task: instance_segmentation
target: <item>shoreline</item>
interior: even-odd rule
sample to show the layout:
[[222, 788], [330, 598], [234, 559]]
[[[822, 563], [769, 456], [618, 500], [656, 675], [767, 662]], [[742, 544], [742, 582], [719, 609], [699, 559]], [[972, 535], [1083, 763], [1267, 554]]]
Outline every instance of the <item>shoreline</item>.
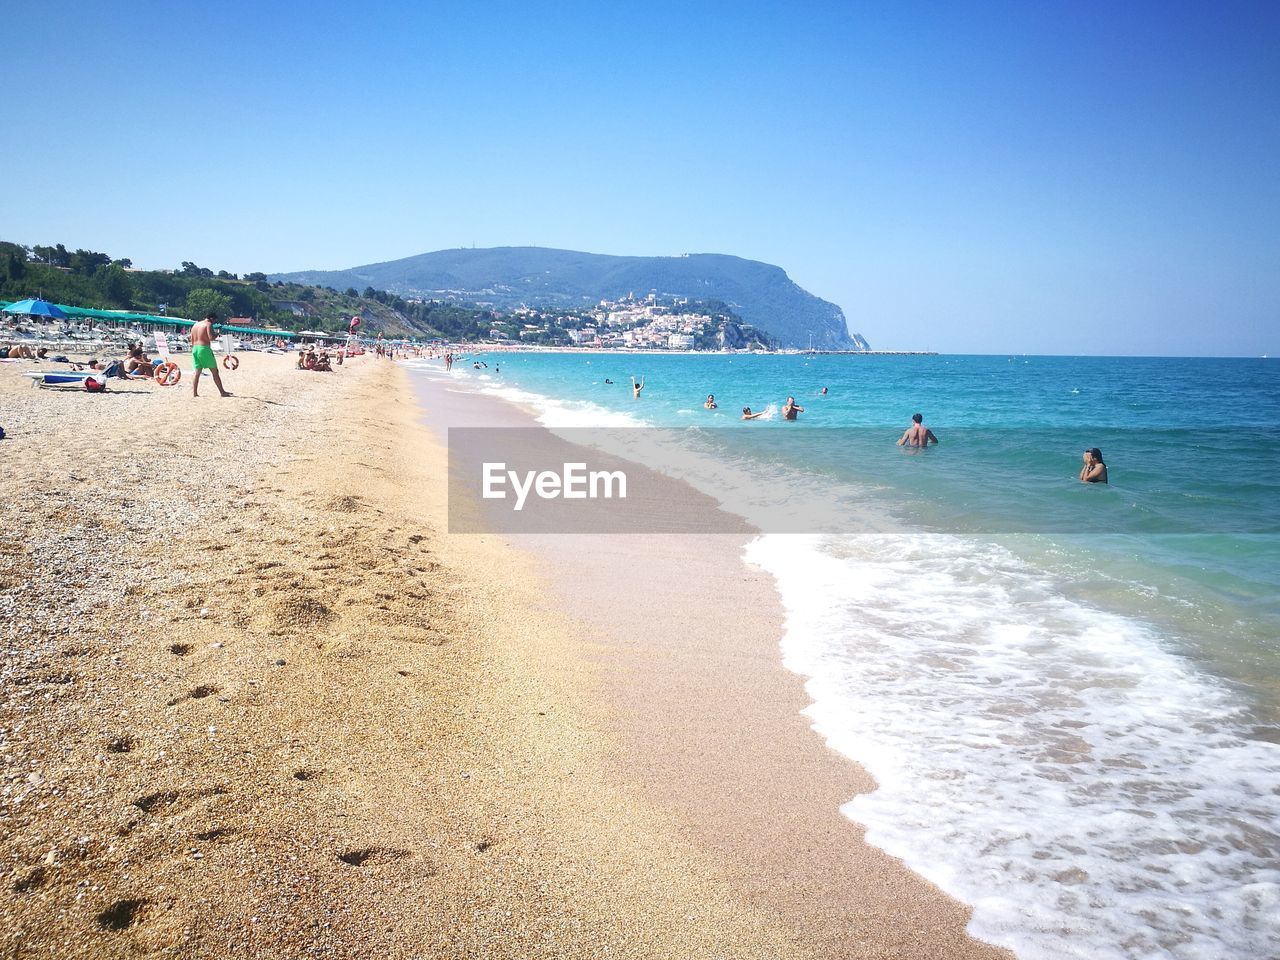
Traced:
[[[883, 956], [888, 937], [895, 957], [1010, 957], [1007, 951], [971, 938], [964, 931], [971, 910], [904, 866], [901, 861], [864, 842], [865, 829], [839, 813], [845, 802], [876, 787], [864, 769], [828, 747], [803, 712], [811, 703], [803, 677], [784, 668], [782, 658], [783, 609], [772, 576], [748, 564], [743, 553], [756, 534], [719, 532], [670, 538], [617, 534], [515, 534], [504, 537], [518, 550], [537, 556], [556, 604], [598, 640], [595, 717], [615, 741], [611, 762], [617, 772], [630, 771], [644, 795], [673, 816], [683, 834], [709, 853], [753, 903], [781, 920], [795, 939], [820, 956]], [[544, 430], [532, 409], [508, 399], [482, 395], [471, 386], [429, 370], [415, 376], [415, 387], [437, 430], [444, 424]], [[690, 529], [732, 530], [733, 522], [709, 523], [700, 514], [726, 511], [684, 482], [664, 478], [671, 491], [664, 499]]]
[[[863, 941], [836, 946], [805, 935], [803, 918], [784, 916], [697, 824], [660, 750], [631, 758], [628, 745], [648, 739], [631, 703], [598, 696], [639, 661], [603, 663], [626, 654], [546, 590], [539, 558], [486, 537], [446, 536], [443, 452], [426, 430], [403, 368], [366, 356], [329, 375], [290, 370], [289, 359], [252, 354], [226, 382], [236, 400], [128, 383], [103, 396], [33, 390], [18, 373], [0, 372], [5, 414], [3, 521], [9, 534], [0, 564], [7, 595], [2, 715], [4, 787], [0, 800], [0, 944], [8, 955], [84, 957], [149, 955], [534, 956], [929, 956], [964, 940], [961, 918], [922, 934], [894, 915], [883, 928], [844, 927]], [[682, 744], [694, 763], [699, 743], [679, 728], [664, 748]], [[797, 713], [789, 720], [822, 750]], [[928, 903], [940, 895], [915, 878]]]

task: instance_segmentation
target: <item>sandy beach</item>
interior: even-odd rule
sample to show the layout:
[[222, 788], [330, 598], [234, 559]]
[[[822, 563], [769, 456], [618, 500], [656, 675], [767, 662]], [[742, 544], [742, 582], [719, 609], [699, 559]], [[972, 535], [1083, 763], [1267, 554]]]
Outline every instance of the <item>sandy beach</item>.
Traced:
[[[445, 452], [437, 432], [456, 417], [457, 395], [412, 385], [403, 367], [365, 356], [328, 375], [293, 370], [290, 358], [248, 353], [227, 381], [233, 399], [119, 381], [106, 396], [31, 389], [19, 364], [0, 365], [1, 586], [4, 644], [0, 707], [0, 947], [8, 957], [1005, 957], [964, 935], [967, 910], [865, 843], [837, 806], [872, 784], [861, 771], [826, 750], [800, 713], [806, 701], [799, 679], [783, 672], [777, 650], [781, 613], [767, 577], [741, 565], [742, 538], [500, 537], [446, 534]], [[488, 400], [469, 416], [518, 425], [519, 410]]]

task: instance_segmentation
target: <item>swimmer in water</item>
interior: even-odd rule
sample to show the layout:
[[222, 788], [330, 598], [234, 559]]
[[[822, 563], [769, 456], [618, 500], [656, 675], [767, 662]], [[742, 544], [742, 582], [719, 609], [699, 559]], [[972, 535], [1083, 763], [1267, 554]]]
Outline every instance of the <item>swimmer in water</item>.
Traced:
[[1099, 448], [1094, 447], [1085, 451], [1083, 455], [1083, 466], [1079, 476], [1080, 481], [1086, 483], [1094, 483], [1109, 484], [1106, 466]]
[[612, 385], [615, 383], [611, 379], [607, 378], [603, 381], [607, 385]]
[[923, 425], [921, 412], [912, 415], [912, 424], [904, 433], [896, 445], [924, 448], [931, 444], [938, 444], [938, 439], [931, 430]]
[[717, 409], [718, 407], [713, 394], [709, 394], [704, 404], [704, 408], [711, 410]]
[[643, 377], [637, 382], [633, 375], [631, 380], [633, 391], [633, 398], [638, 399], [645, 384]]
[[824, 387], [821, 388], [820, 393], [821, 396], [824, 396], [828, 394], [828, 388], [824, 386]]
[[786, 403], [782, 409], [782, 415], [784, 420], [793, 421], [797, 420], [797, 415], [804, 412], [804, 408], [796, 404], [794, 397], [789, 396]]
[[749, 406], [743, 408], [741, 419], [744, 420], [754, 420], [765, 416], [767, 411], [762, 411], [754, 414]]

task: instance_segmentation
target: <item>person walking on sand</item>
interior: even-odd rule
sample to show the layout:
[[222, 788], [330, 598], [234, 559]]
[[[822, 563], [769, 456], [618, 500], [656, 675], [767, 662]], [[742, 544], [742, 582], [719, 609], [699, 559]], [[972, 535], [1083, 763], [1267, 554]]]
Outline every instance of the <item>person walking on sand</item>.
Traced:
[[794, 396], [789, 396], [786, 403], [782, 409], [782, 415], [784, 420], [793, 421], [797, 420], [798, 414], [804, 412], [804, 408], [796, 404]]
[[1083, 457], [1083, 466], [1079, 476], [1080, 481], [1086, 483], [1094, 483], [1109, 484], [1107, 468], [1099, 448], [1095, 447], [1084, 451]]
[[923, 425], [922, 414], [917, 412], [912, 417], [912, 424], [904, 433], [896, 445], [924, 448], [931, 444], [938, 444], [938, 438], [933, 434], [932, 430]]
[[638, 382], [633, 375], [631, 380], [633, 391], [633, 398], [638, 399], [644, 386], [644, 380], [643, 375]]
[[218, 318], [216, 312], [210, 311], [202, 320], [193, 325], [190, 332], [194, 370], [193, 387], [193, 397], [198, 396], [198, 386], [202, 372], [207, 369], [211, 372], [214, 381], [222, 397], [228, 397], [232, 395], [223, 387], [215, 358], [211, 346], [214, 321]]

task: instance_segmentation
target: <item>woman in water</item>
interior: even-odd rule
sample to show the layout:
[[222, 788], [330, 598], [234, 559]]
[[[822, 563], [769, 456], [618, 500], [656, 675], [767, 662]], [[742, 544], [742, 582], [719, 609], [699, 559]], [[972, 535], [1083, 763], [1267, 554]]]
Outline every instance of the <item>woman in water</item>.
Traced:
[[1108, 471], [1099, 448], [1095, 447], [1084, 451], [1083, 458], [1083, 466], [1079, 476], [1080, 482], [1108, 484]]
[[709, 394], [704, 403], [704, 408], [711, 410], [717, 409], [718, 406], [714, 398], [714, 394]]

